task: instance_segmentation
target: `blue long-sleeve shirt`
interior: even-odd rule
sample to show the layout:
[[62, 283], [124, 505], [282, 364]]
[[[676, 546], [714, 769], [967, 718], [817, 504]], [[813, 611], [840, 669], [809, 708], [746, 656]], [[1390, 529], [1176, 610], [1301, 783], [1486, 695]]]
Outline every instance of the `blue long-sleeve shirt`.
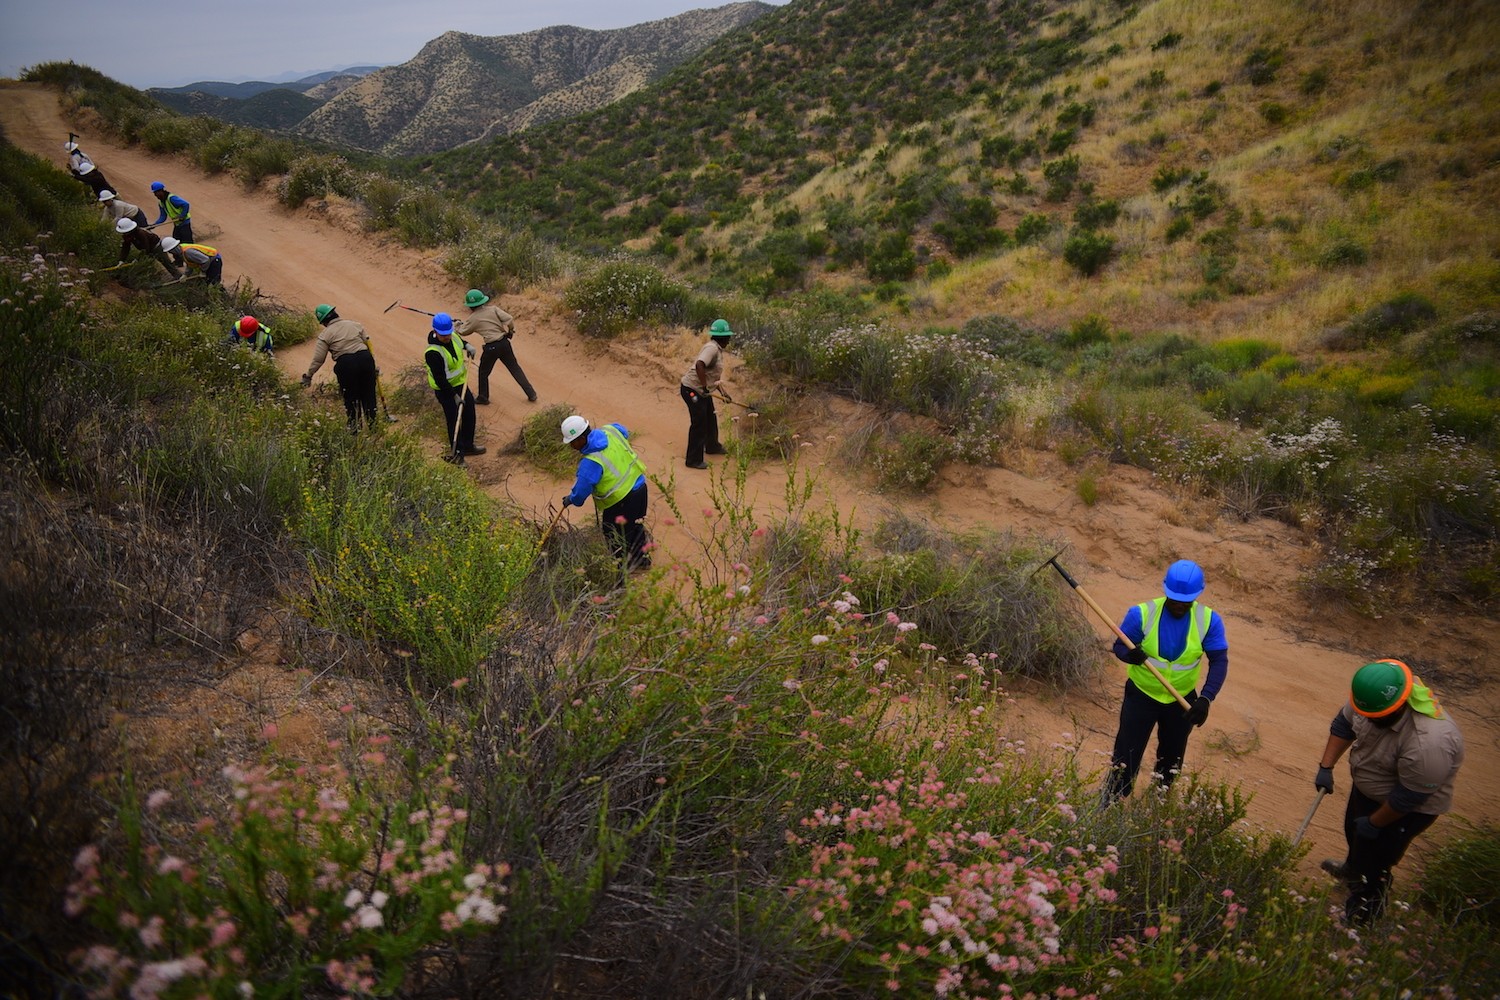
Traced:
[[[573, 506], [581, 506], [601, 480], [603, 475], [603, 468], [598, 462], [579, 459], [576, 481], [567, 499]], [[596, 453], [605, 449], [608, 444], [608, 438], [602, 429], [591, 429], [586, 439], [586, 443], [582, 450], [584, 456]], [[628, 440], [630, 436], [629, 430], [619, 423], [610, 424]], [[643, 486], [646, 480], [643, 473], [632, 487], [632, 490]]]
[[[1212, 702], [1226, 681], [1228, 665], [1227, 640], [1223, 622], [1217, 611], [1212, 611], [1202, 645], [1209, 665], [1200, 695]], [[1163, 609], [1158, 627], [1158, 650], [1162, 659], [1171, 662], [1186, 649], [1192, 611], [1178, 619]], [[1138, 646], [1144, 638], [1144, 628], [1139, 605], [1129, 608], [1119, 628]], [[1127, 646], [1117, 638], [1113, 646], [1114, 655], [1123, 661], [1128, 650]]]
[[187, 201], [175, 195], [170, 195], [164, 200], [159, 202], [160, 210], [159, 216], [152, 225], [156, 225], [168, 220], [167, 205], [169, 202], [173, 207], [181, 210], [183, 219], [189, 217], [190, 206]]

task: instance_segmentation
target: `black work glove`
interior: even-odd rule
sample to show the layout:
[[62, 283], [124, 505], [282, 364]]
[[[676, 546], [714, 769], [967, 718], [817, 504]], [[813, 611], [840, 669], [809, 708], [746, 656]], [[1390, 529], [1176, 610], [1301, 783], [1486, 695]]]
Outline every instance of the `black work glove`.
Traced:
[[1376, 840], [1381, 836], [1382, 830], [1373, 823], [1369, 816], [1360, 816], [1355, 823], [1355, 832], [1359, 839], [1371, 841]]
[[1201, 727], [1207, 720], [1211, 703], [1209, 699], [1202, 697], [1198, 697], [1192, 703], [1186, 713], [1187, 720], [1195, 727]]
[[312, 380], [312, 376], [304, 373], [301, 377], [301, 384], [305, 387], [310, 387]]
[[1143, 648], [1138, 646], [1127, 650], [1123, 657], [1124, 662], [1134, 665], [1143, 665], [1147, 660], [1147, 654]]
[[1314, 784], [1316, 788], [1326, 794], [1333, 794], [1334, 790], [1334, 781], [1332, 768], [1320, 766], [1317, 771]]
[[562, 506], [565, 508], [572, 506], [572, 501], [571, 494], [563, 496], [565, 497], [562, 500]]

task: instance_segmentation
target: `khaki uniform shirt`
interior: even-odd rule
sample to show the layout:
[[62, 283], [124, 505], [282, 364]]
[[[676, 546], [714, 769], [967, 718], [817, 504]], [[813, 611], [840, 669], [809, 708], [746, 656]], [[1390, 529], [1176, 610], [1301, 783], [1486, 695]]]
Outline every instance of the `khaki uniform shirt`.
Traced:
[[[701, 350], [694, 363], [682, 377], [680, 384], [690, 389], [706, 392], [710, 391], [722, 380], [723, 370], [723, 352], [717, 344], [711, 340]], [[708, 383], [700, 386], [695, 364], [699, 361], [703, 362]]]
[[116, 222], [123, 218], [132, 218], [141, 211], [138, 206], [124, 201], [117, 197], [106, 203], [107, 213], [111, 222]]
[[472, 311], [469, 317], [460, 320], [458, 324], [459, 333], [465, 336], [472, 333], [479, 333], [486, 344], [502, 340], [508, 333], [513, 332], [513, 317], [492, 302], [480, 306]]
[[1384, 801], [1397, 783], [1413, 792], [1430, 795], [1417, 811], [1423, 814], [1437, 815], [1448, 812], [1452, 806], [1455, 777], [1464, 758], [1463, 738], [1445, 708], [1443, 718], [1437, 719], [1412, 711], [1405, 712], [1402, 719], [1388, 729], [1382, 729], [1347, 705], [1340, 712], [1355, 731], [1355, 741], [1350, 751], [1351, 777], [1356, 787], [1369, 798]]
[[310, 377], [317, 372], [329, 354], [336, 360], [346, 355], [367, 350], [366, 337], [363, 326], [353, 321], [340, 318], [324, 327], [318, 335], [313, 356], [306, 375]]

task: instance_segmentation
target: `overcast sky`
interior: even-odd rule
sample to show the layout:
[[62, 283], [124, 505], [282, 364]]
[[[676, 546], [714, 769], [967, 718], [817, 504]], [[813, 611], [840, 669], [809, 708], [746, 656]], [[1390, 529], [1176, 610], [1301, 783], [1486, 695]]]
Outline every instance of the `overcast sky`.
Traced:
[[392, 65], [410, 60], [426, 42], [451, 29], [481, 35], [508, 35], [561, 24], [600, 29], [626, 27], [693, 10], [724, 6], [714, 0], [557, 0], [544, 4], [508, 4], [485, 0], [213, 0], [183, 3], [137, 3], [121, 0], [0, 0], [0, 77], [16, 77], [24, 67], [51, 61], [75, 61], [135, 87], [176, 86], [199, 81], [279, 80], [355, 65]]

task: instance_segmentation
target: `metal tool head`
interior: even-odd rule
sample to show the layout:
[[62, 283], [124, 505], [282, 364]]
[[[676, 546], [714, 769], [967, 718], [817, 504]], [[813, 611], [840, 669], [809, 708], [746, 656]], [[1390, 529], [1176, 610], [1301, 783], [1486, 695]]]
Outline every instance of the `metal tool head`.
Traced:
[[1058, 550], [1046, 560], [1033, 569], [1029, 576], [1034, 576], [1049, 566], [1056, 566], [1056, 561], [1062, 552], [1066, 550], [1066, 546]]
[[388, 313], [399, 304], [399, 299], [394, 301], [388, 306], [383, 310], [383, 313]]

